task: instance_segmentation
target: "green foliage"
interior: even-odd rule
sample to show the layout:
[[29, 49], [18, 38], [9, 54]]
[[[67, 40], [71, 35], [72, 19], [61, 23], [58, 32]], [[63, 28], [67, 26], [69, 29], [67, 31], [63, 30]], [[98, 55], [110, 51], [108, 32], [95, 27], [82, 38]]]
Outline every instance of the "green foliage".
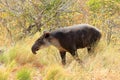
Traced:
[[[7, 33], [5, 33], [5, 35], [10, 34], [5, 38], [10, 39], [12, 39], [8, 41], [11, 43], [14, 43], [20, 39], [28, 35], [34, 34], [38, 31], [40, 30], [41, 27], [47, 28], [51, 28], [55, 27], [56, 28], [60, 26], [67, 25], [66, 23], [61, 23], [65, 21], [60, 20], [61, 13], [62, 15], [62, 16], [66, 16], [65, 11], [69, 10], [73, 10], [69, 8], [72, 4], [73, 3], [76, 1], [72, 0], [74, 1], [68, 0], [67, 1], [61, 0], [39, 0], [41, 1], [36, 0], [28, 1], [30, 0], [26, 1], [28, 0], [22, 1], [5, 1], [3, 0], [0, 4], [2, 8], [3, 12], [0, 13], [0, 18], [2, 19], [2, 23], [1, 24], [3, 28], [1, 29], [5, 28]], [[26, 30], [28, 29], [30, 25], [33, 25], [31, 24], [36, 24], [35, 26], [28, 31]], [[70, 20], [68, 19], [67, 19], [65, 20]], [[59, 20], [59, 25], [58, 23]], [[63, 12], [64, 14], [62, 14]], [[67, 16], [69, 16], [68, 14]], [[42, 23], [42, 27], [41, 25]], [[40, 28], [38, 28], [39, 26]], [[14, 35], [15, 34], [17, 35]]]
[[14, 48], [10, 50], [8, 54], [8, 58], [10, 62], [14, 60], [16, 56], [17, 52], [17, 48]]
[[88, 0], [88, 2], [87, 3], [91, 10], [95, 12], [98, 11], [99, 11], [100, 7], [101, 9], [102, 3], [101, 4], [102, 0]]
[[46, 6], [45, 4], [46, 10], [47, 11], [49, 12], [51, 10], [56, 10], [58, 6], [58, 4], [59, 6], [62, 1], [60, 0], [50, 0], [50, 1]]
[[17, 72], [17, 80], [31, 80], [31, 71], [29, 69], [25, 68], [22, 69]]
[[7, 64], [8, 64], [15, 60], [16, 54], [16, 48], [14, 48], [10, 50], [8, 54], [8, 52], [5, 53], [0, 56], [0, 62]]
[[116, 0], [112, 1], [114, 0], [89, 0], [87, 3], [91, 10], [92, 11], [96, 13], [97, 12], [107, 13], [110, 14], [114, 14], [115, 12], [120, 10], [118, 3], [118, 1]]
[[118, 17], [116, 16], [119, 16], [120, 7], [120, 3], [116, 0], [88, 0], [87, 3], [88, 6], [90, 10], [90, 14], [91, 16], [89, 17], [90, 21], [89, 22], [95, 26], [99, 26], [99, 29], [100, 27], [104, 36], [104, 39], [106, 34], [107, 36], [106, 41], [109, 45], [111, 38], [112, 34], [113, 35], [112, 33], [119, 33], [115, 30], [114, 32], [113, 29], [113, 28], [117, 27], [119, 24]]

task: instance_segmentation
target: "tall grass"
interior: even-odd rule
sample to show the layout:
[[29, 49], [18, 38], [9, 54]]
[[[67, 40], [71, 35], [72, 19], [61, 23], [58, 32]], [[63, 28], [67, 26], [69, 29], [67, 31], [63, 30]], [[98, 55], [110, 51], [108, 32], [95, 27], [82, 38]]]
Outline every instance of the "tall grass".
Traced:
[[8, 80], [8, 77], [9, 73], [2, 69], [2, 71], [0, 67], [0, 69], [0, 80]]
[[[0, 67], [0, 80], [9, 80], [9, 77], [10, 79], [13, 75], [12, 70], [13, 72], [13, 70], [16, 66], [16, 65], [15, 61], [12, 61], [12, 62], [6, 65], [7, 64], [1, 64]], [[12, 75], [11, 76], [11, 74], [12, 74]]]
[[52, 46], [38, 51], [36, 55], [32, 54], [31, 49], [31, 47], [35, 40], [32, 38], [26, 38], [22, 43], [22, 41], [18, 43], [13, 47], [9, 50], [1, 55], [0, 56], [0, 80], [120, 80], [120, 66], [120, 52], [119, 50], [120, 46], [118, 45], [110, 44], [108, 47], [102, 40], [96, 48], [95, 50], [96, 56], [88, 56], [87, 50], [86, 49], [82, 49], [78, 50], [79, 56], [84, 62], [84, 67], [81, 67], [72, 57], [68, 52], [67, 55], [67, 64], [64, 66], [62, 66], [60, 57], [59, 52], [56, 48]]
[[24, 69], [20, 69], [17, 73], [17, 80], [31, 80], [31, 71], [28, 69], [26, 68], [22, 68]]

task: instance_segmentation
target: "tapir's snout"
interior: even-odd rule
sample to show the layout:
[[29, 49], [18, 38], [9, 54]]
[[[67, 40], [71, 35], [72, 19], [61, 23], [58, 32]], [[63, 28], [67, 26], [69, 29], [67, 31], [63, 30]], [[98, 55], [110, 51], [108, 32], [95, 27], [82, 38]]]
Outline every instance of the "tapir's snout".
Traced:
[[37, 54], [36, 51], [38, 51], [38, 50], [46, 47], [50, 45], [49, 41], [48, 40], [49, 36], [50, 38], [50, 34], [48, 33], [44, 33], [41, 37], [36, 40], [31, 49], [31, 50], [33, 54]]
[[38, 47], [34, 45], [33, 45], [31, 49], [33, 54], [38, 54], [35, 52], [39, 50], [39, 47]]

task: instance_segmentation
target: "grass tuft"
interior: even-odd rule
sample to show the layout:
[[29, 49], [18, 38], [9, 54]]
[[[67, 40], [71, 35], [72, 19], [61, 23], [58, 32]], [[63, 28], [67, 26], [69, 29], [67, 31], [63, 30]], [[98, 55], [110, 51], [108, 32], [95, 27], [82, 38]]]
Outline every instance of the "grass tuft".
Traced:
[[48, 67], [47, 68], [45, 72], [45, 76], [43, 80], [70, 80], [71, 77], [67, 77], [70, 75], [66, 72], [68, 71], [64, 71], [66, 70], [61, 66], [56, 64], [57, 65], [52, 65]]
[[20, 69], [17, 73], [17, 80], [32, 80], [31, 77], [31, 70], [26, 68], [24, 68]]
[[8, 80], [9, 75], [10, 73], [6, 70], [4, 66], [0, 65], [0, 80]]

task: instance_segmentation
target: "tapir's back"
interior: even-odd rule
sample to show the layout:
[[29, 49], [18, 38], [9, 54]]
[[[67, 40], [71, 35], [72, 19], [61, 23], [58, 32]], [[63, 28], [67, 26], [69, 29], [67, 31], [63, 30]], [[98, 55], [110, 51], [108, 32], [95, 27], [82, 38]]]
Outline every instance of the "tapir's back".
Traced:
[[101, 35], [100, 31], [96, 28], [90, 25], [86, 24], [81, 24], [73, 26], [72, 26], [61, 28], [58, 29], [50, 33], [57, 39], [58, 39], [58, 40], [62, 46], [67, 48], [67, 47], [75, 45], [77, 48], [83, 48], [90, 44], [95, 42], [96, 41], [98, 40], [96, 39], [100, 39]]
[[80, 25], [76, 25], [67, 27], [60, 28], [56, 30], [55, 29], [52, 33], [51, 31], [51, 34], [56, 37], [60, 36], [64, 37], [66, 34], [66, 36], [71, 35], [72, 36], [73, 35], [77, 35], [81, 36], [81, 34], [87, 34], [88, 33], [87, 37], [88, 35], [93, 33], [93, 34], [97, 32], [100, 33], [100, 31], [96, 28], [90, 25], [86, 24], [78, 24]]
[[72, 31], [74, 32], [75, 31], [86, 30], [91, 29], [91, 28], [96, 30], [99, 31], [98, 29], [90, 25], [86, 24], [81, 24], [77, 25], [71, 26], [60, 28], [59, 29], [52, 31], [55, 33], [56, 32], [60, 32], [64, 33]]

